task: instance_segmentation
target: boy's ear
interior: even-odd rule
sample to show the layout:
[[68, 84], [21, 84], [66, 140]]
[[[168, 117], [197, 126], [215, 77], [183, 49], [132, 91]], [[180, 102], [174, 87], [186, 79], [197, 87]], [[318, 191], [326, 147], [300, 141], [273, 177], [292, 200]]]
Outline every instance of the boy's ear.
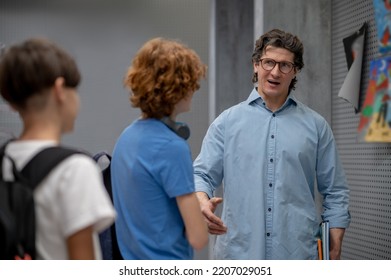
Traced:
[[59, 77], [55, 80], [53, 88], [55, 96], [60, 100], [64, 100], [65, 96], [64, 90], [65, 81], [63, 77]]

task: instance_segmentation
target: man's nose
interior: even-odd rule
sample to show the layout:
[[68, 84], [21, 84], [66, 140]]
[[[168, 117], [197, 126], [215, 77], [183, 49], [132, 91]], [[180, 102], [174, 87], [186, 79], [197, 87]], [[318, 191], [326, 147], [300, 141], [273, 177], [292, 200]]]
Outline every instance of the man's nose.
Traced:
[[279, 76], [281, 73], [279, 68], [280, 66], [277, 62], [276, 64], [272, 70], [271, 69], [271, 74], [275, 76]]

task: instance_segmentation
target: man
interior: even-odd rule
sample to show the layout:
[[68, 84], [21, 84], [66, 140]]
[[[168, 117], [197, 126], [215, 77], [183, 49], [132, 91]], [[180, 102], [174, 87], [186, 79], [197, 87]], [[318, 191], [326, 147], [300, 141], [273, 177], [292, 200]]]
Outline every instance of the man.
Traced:
[[[314, 196], [316, 183], [323, 198], [323, 211], [320, 218], [330, 221], [330, 259], [340, 259], [343, 235], [350, 222], [350, 215], [348, 209], [349, 191], [331, 129], [324, 118], [297, 100], [291, 93], [297, 81], [296, 75], [303, 67], [303, 46], [298, 37], [280, 30], [274, 29], [261, 36], [256, 42], [252, 58], [254, 73], [253, 82], [257, 84], [246, 101], [240, 103], [224, 111], [211, 125], [204, 139], [200, 153], [194, 163], [196, 189], [202, 211], [208, 223], [209, 233], [217, 235], [213, 256], [217, 259], [317, 259], [317, 238], [320, 222]], [[214, 197], [214, 192], [222, 183], [224, 187], [223, 198]], [[221, 219], [214, 214], [215, 208], [224, 200]]]

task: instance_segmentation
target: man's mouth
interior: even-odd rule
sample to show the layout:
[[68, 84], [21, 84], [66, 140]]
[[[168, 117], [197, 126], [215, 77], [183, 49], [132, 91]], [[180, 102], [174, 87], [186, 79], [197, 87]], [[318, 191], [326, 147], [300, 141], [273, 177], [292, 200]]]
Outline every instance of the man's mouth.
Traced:
[[273, 85], [279, 85], [280, 83], [275, 81], [269, 80], [268, 81], [269, 83]]

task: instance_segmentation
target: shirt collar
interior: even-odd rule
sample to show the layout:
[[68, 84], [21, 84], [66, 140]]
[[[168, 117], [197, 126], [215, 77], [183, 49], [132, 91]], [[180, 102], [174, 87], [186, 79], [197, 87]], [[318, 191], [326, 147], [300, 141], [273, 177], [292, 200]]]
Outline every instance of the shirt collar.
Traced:
[[[256, 103], [264, 107], [265, 107], [265, 105], [262, 98], [259, 94], [257, 90], [258, 89], [254, 87], [251, 93], [246, 101], [247, 104], [249, 105], [253, 103]], [[290, 93], [288, 96], [287, 100], [285, 102], [278, 111], [282, 110], [286, 107], [292, 104], [293, 105], [297, 105], [297, 99]]]

